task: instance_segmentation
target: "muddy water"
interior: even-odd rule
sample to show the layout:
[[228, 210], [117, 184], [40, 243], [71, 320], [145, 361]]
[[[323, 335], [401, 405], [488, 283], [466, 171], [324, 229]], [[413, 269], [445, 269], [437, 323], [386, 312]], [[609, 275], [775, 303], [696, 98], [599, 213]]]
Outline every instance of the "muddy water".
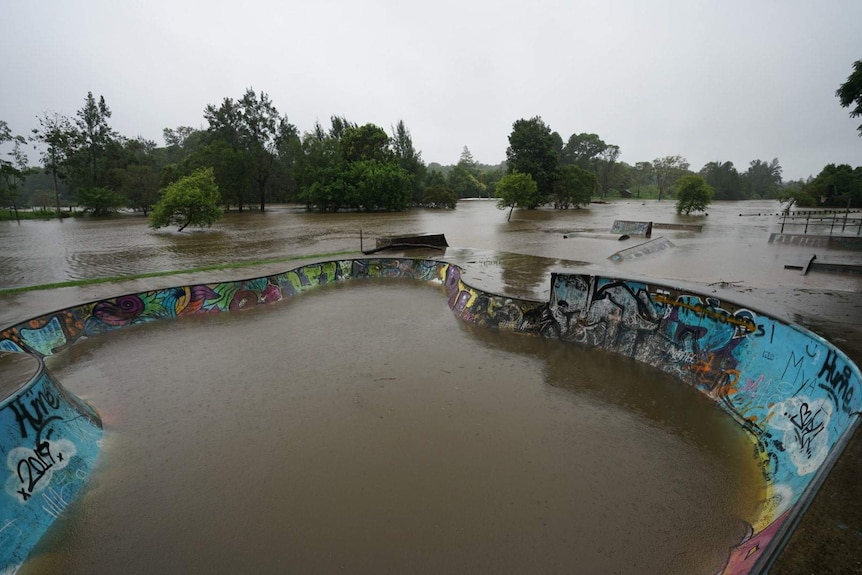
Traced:
[[706, 399], [646, 366], [564, 344], [467, 326], [453, 317], [439, 288], [418, 283], [359, 281], [326, 286], [278, 304], [245, 312], [151, 324], [88, 341], [51, 360], [51, 367], [71, 390], [99, 406], [106, 430], [102, 454], [85, 494], [68, 509], [34, 553], [22, 573], [253, 573], [272, 572], [431, 573], [452, 572], [715, 573], [755, 512], [759, 486], [750, 447], [737, 426]]
[[[496, 210], [493, 201], [461, 201], [456, 210], [415, 210], [393, 214], [319, 214], [277, 207], [266, 213], [229, 214], [209, 230], [178, 233], [165, 230], [148, 230], [144, 217], [128, 216], [105, 220], [86, 218], [56, 222], [0, 222], [0, 288], [187, 268], [229, 262], [251, 261], [359, 249], [362, 229], [366, 247], [373, 247], [375, 237], [394, 234], [445, 233], [450, 246], [489, 250], [586, 262], [605, 272], [708, 282], [744, 282], [750, 287], [772, 286], [780, 281], [806, 286], [860, 291], [860, 278], [821, 273], [805, 275], [784, 271], [784, 264], [798, 264], [811, 256], [813, 248], [768, 244], [769, 234], [780, 230], [777, 201], [719, 202], [710, 207], [709, 217], [676, 216], [673, 202], [643, 202], [634, 200], [592, 205], [587, 209], [561, 211], [547, 210], [516, 210], [508, 223], [505, 211]], [[609, 233], [615, 219], [704, 225], [702, 233], [664, 229], [654, 229], [653, 237], [667, 237], [676, 247], [637, 260], [614, 263], [607, 259], [615, 252], [644, 242], [640, 237], [617, 242]], [[829, 250], [829, 260], [858, 259], [858, 253]], [[844, 232], [852, 236], [857, 229]]]

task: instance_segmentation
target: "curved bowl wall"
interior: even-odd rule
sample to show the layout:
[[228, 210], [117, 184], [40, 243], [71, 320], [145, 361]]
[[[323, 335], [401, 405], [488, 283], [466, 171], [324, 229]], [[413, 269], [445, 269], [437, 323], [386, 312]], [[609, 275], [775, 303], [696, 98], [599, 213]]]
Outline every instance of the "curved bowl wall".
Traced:
[[[799, 326], [708, 296], [653, 283], [587, 275], [552, 274], [550, 300], [545, 302], [507, 297], [480, 290], [463, 281], [461, 267], [441, 261], [403, 258], [345, 259], [306, 265], [275, 275], [244, 280], [166, 288], [91, 302], [40, 316], [0, 331], [0, 351], [26, 353], [41, 358], [58, 353], [86, 337], [142, 323], [193, 314], [226, 312], [278, 301], [322, 284], [366, 277], [410, 278], [444, 285], [451, 310], [464, 321], [609, 350], [659, 368], [710, 397], [747, 432], [763, 476], [767, 491], [757, 520], [739, 544], [729, 551], [723, 574], [760, 573], [771, 564], [858, 423], [862, 396], [859, 368], [832, 344]], [[8, 462], [5, 489], [0, 495], [0, 572], [17, 570], [37, 540], [79, 490], [97, 458], [101, 427], [97, 414], [56, 382], [41, 364], [39, 373], [26, 385], [0, 403], [0, 459]]]

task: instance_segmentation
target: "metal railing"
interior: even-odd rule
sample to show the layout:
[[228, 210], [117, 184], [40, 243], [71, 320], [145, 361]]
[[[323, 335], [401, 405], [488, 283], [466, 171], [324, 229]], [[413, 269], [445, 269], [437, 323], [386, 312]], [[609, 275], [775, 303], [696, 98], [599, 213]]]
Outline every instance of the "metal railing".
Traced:
[[813, 233], [824, 234], [828, 226], [828, 235], [833, 235], [838, 227], [837, 233], [844, 234], [848, 232], [852, 233], [855, 227], [855, 235], [862, 235], [862, 210], [833, 210], [807, 210], [785, 211], [780, 213], [781, 227], [781, 233], [785, 232], [785, 226], [804, 226], [803, 234], [808, 234], [811, 227]]

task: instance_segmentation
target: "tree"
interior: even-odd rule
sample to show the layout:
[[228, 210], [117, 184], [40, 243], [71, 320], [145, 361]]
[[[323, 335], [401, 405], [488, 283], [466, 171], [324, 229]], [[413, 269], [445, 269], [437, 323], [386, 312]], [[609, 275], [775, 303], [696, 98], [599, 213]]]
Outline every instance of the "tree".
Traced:
[[113, 169], [109, 178], [111, 187], [120, 192], [126, 199], [126, 205], [147, 215], [154, 204], [158, 201], [159, 179], [159, 172], [157, 168], [156, 142], [139, 137], [135, 139], [122, 141], [122, 154], [121, 165]]
[[596, 164], [597, 168], [596, 174], [602, 199], [606, 197], [611, 188], [614, 188], [622, 180], [620, 167], [617, 163], [620, 153], [620, 148], [615, 145], [608, 145], [598, 156]]
[[347, 179], [349, 186], [355, 191], [357, 207], [365, 211], [401, 211], [407, 209], [411, 195], [410, 178], [409, 174], [395, 163], [382, 161], [374, 159], [367, 159], [351, 163]]
[[76, 113], [75, 130], [70, 133], [71, 149], [67, 159], [74, 185], [79, 188], [95, 188], [106, 184], [106, 177], [109, 170], [109, 156], [116, 144], [117, 135], [110, 127], [108, 123], [111, 113], [102, 95], [97, 102], [92, 92], [88, 92], [84, 106]]
[[305, 134], [302, 141], [302, 155], [298, 161], [299, 197], [309, 208], [314, 207], [322, 211], [336, 211], [343, 209], [398, 211], [408, 208], [412, 195], [412, 178], [410, 173], [399, 165], [399, 158], [390, 147], [391, 141], [383, 129], [373, 124], [358, 126], [341, 117], [331, 117], [331, 128], [328, 133], [317, 122], [312, 132]]
[[829, 164], [812, 180], [802, 189], [820, 204], [833, 207], [844, 207], [850, 205], [858, 206], [862, 205], [862, 167], [853, 168], [846, 164], [837, 165]]
[[0, 178], [2, 178], [2, 187], [0, 187], [0, 205], [11, 205], [15, 214], [16, 222], [20, 222], [18, 211], [20, 200], [18, 196], [18, 189], [28, 172], [28, 159], [21, 147], [26, 141], [22, 136], [13, 135], [6, 122], [0, 119], [0, 145], [4, 142], [14, 142], [14, 147], [11, 153], [12, 160], [0, 159]]
[[739, 200], [746, 199], [743, 190], [743, 180], [731, 161], [723, 162], [717, 162], [709, 162], [700, 170], [699, 175], [703, 177], [708, 185], [712, 187], [714, 191], [714, 199], [719, 200]]
[[204, 168], [197, 170], [190, 175], [183, 178], [160, 191], [161, 198], [154, 208], [149, 217], [150, 227], [157, 228], [173, 225], [178, 226], [178, 232], [190, 225], [201, 227], [207, 227], [218, 221], [222, 214], [219, 205], [221, 199], [212, 168]]
[[630, 170], [634, 186], [637, 188], [637, 196], [640, 197], [640, 194], [643, 188], [646, 188], [654, 184], [654, 172], [653, 163], [648, 161], [642, 161], [636, 163], [634, 167]]
[[537, 184], [530, 174], [517, 172], [513, 172], [503, 177], [497, 184], [496, 189], [498, 199], [497, 206], [500, 209], [511, 208], [506, 220], [509, 221], [514, 207], [523, 207], [532, 208], [536, 206], [538, 201], [538, 188]]
[[598, 135], [590, 133], [572, 134], [564, 147], [561, 154], [561, 163], [569, 165], [575, 165], [583, 169], [596, 173], [596, 162], [600, 155], [608, 146]]
[[92, 187], [80, 189], [78, 193], [78, 204], [83, 207], [85, 211], [91, 212], [95, 216], [105, 216], [116, 209], [125, 205], [127, 201], [124, 195], [120, 193], [104, 187]]
[[[855, 104], [850, 113], [850, 118], [862, 116], [862, 59], [853, 63], [853, 71], [847, 79], [839, 88], [836, 93], [842, 107], [848, 108]], [[862, 136], [862, 123], [857, 129], [861, 138]]]
[[72, 151], [72, 147], [76, 137], [73, 125], [67, 117], [59, 114], [45, 112], [38, 120], [40, 127], [32, 130], [31, 141], [44, 145], [41, 156], [42, 162], [47, 172], [52, 175], [53, 188], [58, 218], [62, 221], [60, 197], [58, 179], [66, 179], [66, 163]]
[[426, 167], [421, 158], [421, 153], [415, 150], [410, 133], [401, 119], [399, 121], [393, 129], [393, 135], [391, 141], [391, 145], [397, 164], [411, 176], [412, 202], [421, 205], [424, 201], [424, 194]]
[[667, 156], [653, 160], [653, 173], [658, 191], [658, 200], [660, 201], [665, 193], [669, 192], [676, 180], [688, 171], [689, 165], [687, 161], [680, 155], [675, 155], [671, 156]]
[[677, 182], [677, 198], [676, 211], [678, 215], [684, 213], [687, 215], [694, 211], [705, 211], [711, 200], [713, 193], [712, 188], [708, 185], [703, 177], [696, 175], [684, 175], [679, 178]]
[[778, 197], [781, 190], [782, 173], [782, 169], [777, 158], [768, 163], [760, 160], [754, 160], [750, 162], [750, 166], [743, 179], [745, 187], [749, 197], [753, 197], [766, 199]]
[[530, 175], [537, 186], [537, 192], [529, 206], [523, 206], [534, 208], [546, 202], [553, 193], [553, 186], [559, 161], [557, 149], [557, 141], [552, 134], [550, 127], [545, 124], [540, 117], [536, 116], [528, 120], [520, 119], [514, 122], [512, 131], [509, 137], [509, 145], [506, 151], [509, 174], [517, 172]]
[[581, 204], [589, 204], [598, 185], [596, 177], [593, 173], [573, 165], [566, 165], [560, 167], [558, 176], [554, 186], [554, 199], [555, 207], [559, 209], [567, 209], [572, 206], [577, 207]]
[[454, 209], [457, 204], [457, 198], [454, 192], [447, 188], [441, 186], [425, 187], [423, 198], [421, 202], [423, 206], [431, 208], [443, 208]]
[[220, 139], [227, 143], [235, 152], [234, 156], [241, 154], [247, 156], [245, 163], [251, 180], [257, 189], [260, 211], [265, 211], [267, 185], [276, 170], [275, 163], [277, 157], [279, 139], [285, 134], [295, 133], [295, 127], [289, 123], [286, 116], [280, 117], [277, 110], [266, 93], [261, 92], [259, 96], [250, 87], [239, 101], [226, 97], [219, 107], [209, 105], [205, 108], [204, 115], [209, 124], [209, 131], [213, 139]]

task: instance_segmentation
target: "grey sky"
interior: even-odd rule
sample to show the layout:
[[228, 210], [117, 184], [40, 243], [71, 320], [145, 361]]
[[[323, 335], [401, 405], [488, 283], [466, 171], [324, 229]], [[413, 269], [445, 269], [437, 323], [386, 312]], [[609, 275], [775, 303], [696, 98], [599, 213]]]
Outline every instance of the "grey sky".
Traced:
[[572, 133], [592, 132], [621, 148], [621, 160], [632, 163], [674, 154], [685, 156], [696, 171], [709, 161], [730, 160], [743, 172], [751, 160], [779, 158], [786, 180], [815, 175], [828, 163], [862, 164], [862, 140], [855, 131], [862, 119], [851, 119], [833, 94], [862, 56], [862, 1], [722, 0], [552, 2], [367, 0], [362, 2], [326, 0], [285, 1], [159, 0], [128, 2], [113, 0], [0, 0], [0, 79], [0, 116], [15, 133], [29, 134], [41, 112], [56, 111], [73, 117], [89, 91], [104, 96], [113, 113], [111, 126], [126, 137], [145, 136], [163, 146], [162, 128], [183, 125], [204, 127], [203, 108], [226, 97], [239, 98], [248, 87], [267, 92], [280, 112], [303, 132], [337, 114], [357, 123], [373, 122], [387, 129], [403, 118], [426, 162], [455, 163], [466, 144], [477, 161], [493, 164], [503, 160], [513, 121], [538, 115], [566, 140]]

